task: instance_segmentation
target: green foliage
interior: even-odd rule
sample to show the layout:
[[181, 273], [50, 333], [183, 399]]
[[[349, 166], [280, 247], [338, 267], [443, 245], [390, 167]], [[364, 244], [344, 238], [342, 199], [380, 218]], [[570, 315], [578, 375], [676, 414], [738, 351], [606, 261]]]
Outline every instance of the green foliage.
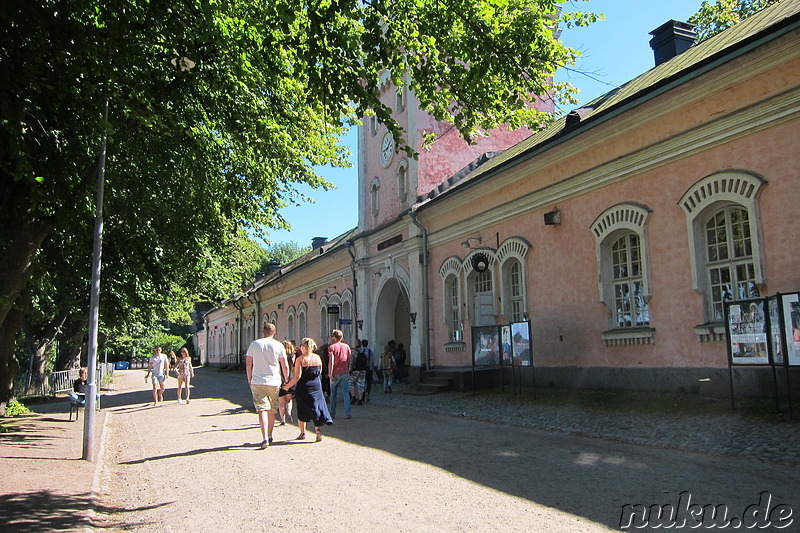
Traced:
[[780, 0], [703, 0], [700, 9], [687, 21], [695, 25], [697, 33], [697, 41], [701, 42], [734, 25], [762, 9], [778, 2]]
[[163, 353], [169, 354], [170, 350], [176, 352], [188, 342], [182, 337], [170, 334], [156, 329], [132, 332], [131, 335], [116, 335], [111, 342], [111, 348], [117, 360], [127, 360], [133, 357], [146, 357], [153, 354], [156, 346], [161, 346]]
[[311, 246], [301, 246], [295, 242], [275, 243], [267, 248], [267, 263], [261, 263], [262, 272], [265, 272], [271, 261], [280, 265], [285, 265], [289, 263], [311, 251]]
[[9, 417], [15, 417], [23, 414], [30, 413], [30, 411], [25, 405], [20, 402], [16, 400], [13, 400], [8, 403], [6, 407], [4, 416]]
[[[556, 70], [572, 63], [579, 53], [559, 43], [555, 25], [585, 25], [598, 18], [592, 14], [562, 12], [555, 0], [374, 0], [323, 0], [312, 2], [232, 0], [225, 2], [168, 1], [33, 0], [8, 3], [0, 20], [0, 110], [0, 292], [0, 339], [14, 339], [20, 323], [7, 318], [24, 313], [37, 343], [51, 342], [62, 323], [73, 347], [83, 346], [89, 283], [100, 137], [107, 134], [101, 286], [101, 332], [111, 338], [134, 339], [165, 319], [179, 320], [196, 301], [215, 301], [237, 289], [257, 258], [248, 235], [263, 236], [263, 229], [287, 227], [280, 209], [305, 200], [300, 187], [331, 188], [314, 168], [347, 165], [347, 150], [337, 140], [363, 114], [373, 113], [391, 129], [401, 147], [404, 133], [381, 101], [381, 76], [412, 87], [420, 104], [438, 119], [452, 122], [465, 139], [501, 123], [539, 127], [551, 118], [526, 106], [538, 94], [557, 102], [571, 101], [571, 87], [549, 84]], [[0, 385], [16, 370], [12, 346], [0, 345]]]

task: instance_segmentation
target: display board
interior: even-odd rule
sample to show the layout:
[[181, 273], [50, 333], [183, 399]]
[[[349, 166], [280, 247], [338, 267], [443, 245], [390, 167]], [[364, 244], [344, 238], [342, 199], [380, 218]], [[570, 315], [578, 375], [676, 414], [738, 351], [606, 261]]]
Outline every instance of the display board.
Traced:
[[472, 328], [473, 360], [473, 366], [478, 367], [500, 366], [501, 345], [500, 340], [500, 326], [481, 326]]
[[770, 346], [768, 345], [766, 304], [765, 299], [752, 299], [726, 303], [725, 311], [726, 321], [729, 337], [728, 349], [731, 364], [738, 365], [765, 365], [770, 364]]
[[783, 337], [785, 341], [787, 360], [788, 365], [792, 366], [796, 366], [800, 365], [800, 293], [797, 292], [793, 293], [785, 293], [779, 295], [782, 313], [780, 330], [783, 332]]
[[530, 322], [526, 321], [524, 322], [515, 322], [510, 325], [510, 340], [512, 363], [516, 366], [533, 366], [533, 356], [530, 329]]

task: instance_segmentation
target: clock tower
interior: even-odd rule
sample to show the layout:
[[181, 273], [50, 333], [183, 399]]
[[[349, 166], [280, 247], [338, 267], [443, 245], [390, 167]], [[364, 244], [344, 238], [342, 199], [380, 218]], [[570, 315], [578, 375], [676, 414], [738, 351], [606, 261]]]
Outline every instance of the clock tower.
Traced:
[[[421, 109], [412, 89], [407, 86], [399, 88], [389, 82], [389, 76], [385, 73], [381, 79], [381, 101], [392, 110], [393, 117], [405, 132], [402, 141], [415, 149], [419, 155], [416, 159], [407, 156], [384, 125], [377, 122], [374, 116], [364, 117], [358, 135], [359, 205], [359, 230], [368, 231], [391, 222], [416, 203], [419, 197], [428, 193], [487, 152], [502, 151], [518, 143], [532, 133], [524, 128], [513, 131], [500, 127], [485, 136], [478, 136], [474, 145], [468, 145], [449, 123], [438, 121]], [[432, 133], [436, 138], [432, 144], [423, 148], [423, 138]], [[539, 109], [552, 111], [552, 105], [539, 100]]]

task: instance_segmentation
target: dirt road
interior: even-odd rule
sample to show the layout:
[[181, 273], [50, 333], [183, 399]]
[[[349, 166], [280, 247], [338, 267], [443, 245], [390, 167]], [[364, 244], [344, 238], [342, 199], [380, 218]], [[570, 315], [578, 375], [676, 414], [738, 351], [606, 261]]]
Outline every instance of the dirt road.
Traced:
[[[117, 373], [117, 393], [104, 401], [108, 427], [100, 465], [98, 521], [113, 529], [144, 532], [295, 531], [359, 531], [369, 529], [395, 531], [619, 531], [624, 505], [682, 505], [690, 494], [692, 505], [725, 505], [732, 521], [732, 531], [738, 518], [767, 491], [772, 509], [778, 504], [800, 512], [798, 496], [800, 473], [797, 468], [637, 446], [457, 418], [448, 418], [370, 403], [353, 409], [353, 419], [337, 419], [321, 443], [291, 441], [299, 433], [294, 425], [275, 428], [275, 445], [264, 451], [257, 448], [261, 436], [242, 375], [199, 369], [191, 405], [177, 405], [173, 388], [165, 404], [154, 408], [140, 371]], [[773, 524], [787, 525], [776, 512], [772, 515]], [[784, 531], [791, 531], [800, 524], [796, 518]]]

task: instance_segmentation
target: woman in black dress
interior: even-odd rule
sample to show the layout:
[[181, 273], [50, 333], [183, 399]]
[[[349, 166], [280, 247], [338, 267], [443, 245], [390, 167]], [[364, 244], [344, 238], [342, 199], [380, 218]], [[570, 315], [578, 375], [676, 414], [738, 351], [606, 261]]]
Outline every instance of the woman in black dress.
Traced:
[[322, 360], [314, 351], [317, 346], [312, 338], [304, 338], [300, 345], [301, 355], [295, 359], [294, 377], [288, 382], [282, 386], [285, 391], [295, 387], [294, 399], [296, 403], [298, 423], [300, 434], [295, 440], [304, 440], [306, 424], [312, 422], [316, 429], [316, 442], [322, 441], [321, 427], [326, 424], [331, 426], [332, 422], [322, 390], [320, 377], [322, 372]]

